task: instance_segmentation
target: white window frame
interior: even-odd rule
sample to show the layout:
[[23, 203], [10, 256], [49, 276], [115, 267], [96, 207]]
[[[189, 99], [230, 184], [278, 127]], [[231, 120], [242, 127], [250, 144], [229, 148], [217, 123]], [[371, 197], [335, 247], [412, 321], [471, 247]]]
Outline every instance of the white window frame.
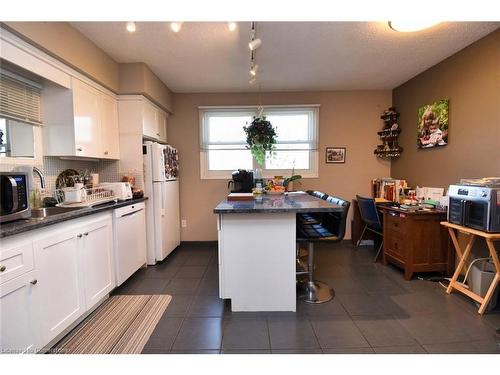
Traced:
[[[235, 170], [209, 170], [208, 150], [204, 149], [204, 145], [207, 137], [205, 124], [209, 114], [236, 112], [253, 116], [257, 114], [258, 106], [199, 106], [199, 113], [200, 149], [200, 179], [231, 179], [231, 173]], [[296, 112], [301, 113], [307, 112], [311, 114], [309, 126], [314, 135], [312, 141], [313, 145], [310, 150], [310, 169], [295, 169], [294, 173], [302, 176], [302, 178], [319, 178], [319, 171], [319, 104], [309, 104], [307, 105], [285, 105], [263, 106], [264, 115]], [[257, 168], [261, 168], [263, 178], [271, 178], [277, 175], [288, 177], [291, 173], [290, 169], [281, 170], [275, 169], [266, 169], [257, 164], [255, 158], [253, 158], [253, 171]]]

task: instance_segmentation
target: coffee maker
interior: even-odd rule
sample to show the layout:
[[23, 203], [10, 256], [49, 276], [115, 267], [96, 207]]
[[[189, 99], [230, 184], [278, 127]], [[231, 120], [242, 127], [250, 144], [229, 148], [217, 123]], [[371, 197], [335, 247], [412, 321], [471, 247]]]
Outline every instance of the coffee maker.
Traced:
[[253, 177], [253, 173], [254, 172], [240, 169], [233, 172], [232, 175], [232, 180], [228, 181], [228, 190], [232, 184], [232, 188], [231, 193], [248, 193], [252, 192], [252, 189], [254, 185]]

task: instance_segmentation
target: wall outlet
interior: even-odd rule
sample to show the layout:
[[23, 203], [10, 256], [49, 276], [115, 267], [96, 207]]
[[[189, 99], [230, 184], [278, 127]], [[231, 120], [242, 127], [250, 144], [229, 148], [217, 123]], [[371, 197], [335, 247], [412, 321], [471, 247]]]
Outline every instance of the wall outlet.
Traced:
[[182, 228], [186, 228], [187, 226], [187, 221], [186, 219], [182, 219], [181, 222], [181, 226]]

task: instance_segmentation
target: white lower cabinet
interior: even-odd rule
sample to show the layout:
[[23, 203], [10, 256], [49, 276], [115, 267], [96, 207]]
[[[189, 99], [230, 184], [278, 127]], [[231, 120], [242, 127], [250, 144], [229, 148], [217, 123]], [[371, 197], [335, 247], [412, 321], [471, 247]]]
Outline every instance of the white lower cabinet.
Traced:
[[112, 234], [112, 222], [110, 217], [90, 225], [84, 229], [81, 245], [80, 253], [82, 257], [85, 297], [85, 304], [87, 309], [91, 308], [96, 304], [114, 288], [115, 284], [113, 261]]
[[84, 288], [79, 251], [79, 239], [75, 230], [55, 234], [34, 243], [35, 259], [35, 266], [37, 270], [40, 299], [40, 317], [42, 324], [42, 337], [44, 344], [48, 343], [65, 329], [86, 311], [85, 304]]
[[[56, 339], [60, 338], [68, 328], [103, 299], [115, 286], [113, 250], [113, 230], [111, 213], [92, 216], [87, 219], [82, 218], [12, 237], [2, 241], [2, 256], [20, 253], [28, 260], [18, 264], [26, 264], [26, 272], [14, 278], [0, 283], [0, 310], [1, 314], [0, 337], [0, 350], [6, 352], [28, 352], [40, 350]], [[26, 236], [30, 236], [34, 258], [34, 268], [29, 266], [29, 247], [26, 243]]]
[[31, 353], [37, 351], [42, 345], [40, 323], [39, 298], [37, 281], [34, 271], [30, 271], [21, 276], [0, 285], [0, 353]]

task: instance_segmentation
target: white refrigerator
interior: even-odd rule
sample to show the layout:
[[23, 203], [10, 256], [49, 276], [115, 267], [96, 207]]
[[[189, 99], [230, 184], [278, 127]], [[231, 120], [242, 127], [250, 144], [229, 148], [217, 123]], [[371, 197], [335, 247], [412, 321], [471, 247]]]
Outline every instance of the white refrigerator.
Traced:
[[149, 141], [143, 143], [144, 177], [144, 190], [147, 197], [146, 204], [147, 265], [153, 265], [167, 257], [180, 243], [179, 181], [177, 177], [178, 169], [178, 161], [177, 150], [170, 146]]

